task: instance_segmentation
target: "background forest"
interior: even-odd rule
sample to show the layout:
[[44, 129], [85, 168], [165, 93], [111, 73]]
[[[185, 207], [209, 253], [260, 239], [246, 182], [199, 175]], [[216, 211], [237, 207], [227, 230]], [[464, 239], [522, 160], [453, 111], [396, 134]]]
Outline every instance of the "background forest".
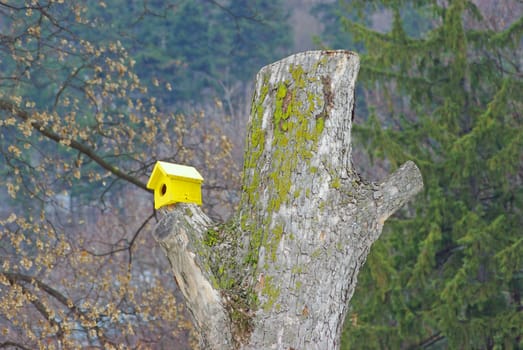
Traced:
[[69, 1], [53, 0], [0, 0], [0, 348], [122, 348], [193, 349], [192, 328], [164, 256], [150, 235], [156, 220], [151, 194], [144, 188], [153, 165], [159, 159], [196, 166], [204, 177], [204, 210], [215, 220], [226, 220], [239, 200], [244, 140], [254, 75], [263, 66], [294, 52], [317, 48], [349, 49], [359, 53], [363, 62], [358, 81], [354, 139], [354, 165], [367, 179], [378, 180], [408, 159], [414, 160], [424, 174], [425, 190], [415, 202], [386, 222], [384, 233], [372, 249], [359, 281], [345, 325], [342, 349], [523, 349], [523, 66], [523, 2], [519, 0], [354, 0], [350, 1], [144, 0]]

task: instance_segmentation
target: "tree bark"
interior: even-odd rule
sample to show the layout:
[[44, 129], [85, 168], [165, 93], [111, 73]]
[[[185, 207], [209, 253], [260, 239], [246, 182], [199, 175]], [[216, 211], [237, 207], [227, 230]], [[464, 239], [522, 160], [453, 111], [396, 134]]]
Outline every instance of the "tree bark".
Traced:
[[368, 184], [353, 170], [351, 162], [351, 117], [354, 101], [354, 89], [359, 67], [359, 58], [355, 53], [344, 51], [311, 51], [294, 55], [265, 67], [258, 73], [252, 105], [243, 177], [243, 192], [238, 213], [230, 223], [215, 225], [195, 205], [178, 205], [166, 209], [154, 235], [167, 254], [177, 281], [185, 297], [201, 336], [201, 347], [207, 349], [339, 349], [343, 323], [356, 285], [358, 272], [365, 260], [372, 244], [379, 237], [385, 220], [423, 187], [421, 175], [414, 163], [407, 162], [380, 184]]

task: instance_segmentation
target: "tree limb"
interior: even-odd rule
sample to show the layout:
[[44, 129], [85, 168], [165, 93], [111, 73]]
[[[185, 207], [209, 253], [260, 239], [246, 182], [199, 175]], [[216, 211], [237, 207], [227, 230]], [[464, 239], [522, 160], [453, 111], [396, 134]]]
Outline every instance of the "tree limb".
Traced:
[[178, 286], [185, 298], [188, 308], [194, 317], [197, 326], [201, 334], [201, 347], [208, 349], [230, 349], [232, 345], [232, 337], [228, 315], [223, 305], [221, 296], [217, 288], [213, 285], [209, 262], [206, 258], [211, 253], [205, 252], [213, 248], [203, 244], [207, 230], [213, 225], [212, 221], [205, 215], [197, 205], [189, 204], [178, 204], [160, 209], [162, 218], [155, 229], [154, 236], [166, 253], [173, 273]]
[[147, 188], [145, 183], [114, 166], [105, 160], [91, 148], [75, 140], [71, 140], [63, 137], [52, 131], [51, 129], [36, 121], [31, 120], [31, 115], [26, 110], [22, 109], [12, 102], [5, 99], [0, 99], [0, 109], [13, 114], [15, 116], [24, 121], [29, 121], [32, 128], [46, 137], [58, 143], [63, 143], [67, 144], [72, 148], [77, 150], [114, 175], [144, 190], [149, 191]]
[[386, 219], [402, 206], [423, 188], [423, 181], [421, 173], [413, 161], [408, 161], [399, 168], [380, 184], [379, 190], [374, 193], [374, 197], [378, 204], [378, 221], [383, 224]]

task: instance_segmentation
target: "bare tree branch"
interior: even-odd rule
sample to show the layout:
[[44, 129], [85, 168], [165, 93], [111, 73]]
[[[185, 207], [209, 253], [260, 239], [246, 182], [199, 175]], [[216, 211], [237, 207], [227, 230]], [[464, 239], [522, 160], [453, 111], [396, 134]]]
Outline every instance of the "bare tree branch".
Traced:
[[0, 343], [0, 348], [12, 348], [26, 350], [31, 350], [30, 348], [26, 347], [21, 344], [15, 342], [7, 341], [6, 342]]
[[[55, 289], [38, 279], [34, 277], [18, 273], [1, 272], [9, 280], [11, 284], [16, 284], [20, 286], [24, 292], [31, 293], [23, 283], [35, 285], [59, 302], [66, 308], [72, 312], [76, 317], [88, 319], [90, 318], [88, 314], [73, 304], [71, 300]], [[32, 299], [31, 302], [35, 307], [39, 313], [43, 315], [46, 320], [60, 329], [56, 336], [60, 337], [63, 335], [63, 329], [60, 323], [55, 319], [51, 317], [44, 304], [39, 301], [39, 299]], [[96, 330], [97, 338], [104, 344], [110, 345], [111, 348], [117, 345], [109, 340], [103, 335], [103, 331], [97, 324], [91, 328]]]
[[123, 171], [108, 162], [94, 151], [93, 149], [75, 140], [70, 140], [62, 137], [43, 125], [35, 121], [32, 121], [29, 113], [22, 109], [12, 102], [4, 99], [0, 99], [0, 109], [11, 113], [24, 121], [29, 121], [33, 129], [50, 139], [58, 143], [63, 142], [70, 145], [68, 146], [79, 151], [116, 176], [144, 190], [148, 191], [145, 183]]

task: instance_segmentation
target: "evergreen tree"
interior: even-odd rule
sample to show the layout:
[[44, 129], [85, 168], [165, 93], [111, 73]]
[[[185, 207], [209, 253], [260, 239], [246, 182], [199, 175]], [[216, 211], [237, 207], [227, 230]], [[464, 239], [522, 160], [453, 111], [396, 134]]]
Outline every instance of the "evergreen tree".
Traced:
[[321, 37], [314, 38], [320, 44], [318, 45], [332, 49], [348, 49], [359, 52], [365, 47], [360, 43], [356, 43], [353, 37], [340, 29], [347, 20], [355, 21], [358, 20], [363, 20], [367, 26], [371, 24], [364, 12], [365, 8], [358, 11], [352, 6], [352, 3], [340, 2], [334, 2], [332, 3], [322, 3], [315, 5], [312, 9], [311, 13], [316, 16], [323, 26]]
[[261, 67], [279, 58], [288, 53], [292, 36], [282, 1], [256, 1], [232, 0], [218, 4], [210, 1], [191, 1], [185, 0], [173, 2], [135, 0], [131, 1], [114, 0], [101, 14], [98, 8], [93, 8], [93, 16], [105, 19], [114, 30], [114, 37], [124, 41], [124, 45], [135, 59], [139, 76], [145, 81], [150, 81], [159, 86], [170, 86], [154, 94], [169, 105], [185, 102], [201, 101], [203, 97], [220, 95], [222, 91], [219, 83], [239, 81], [243, 82], [250, 81]]
[[[415, 216], [406, 212], [387, 223], [383, 236], [374, 246], [359, 281], [346, 324], [344, 349], [402, 348], [407, 349], [514, 349], [523, 347], [523, 308], [521, 297], [523, 290], [523, 237], [521, 233], [523, 200], [523, 115], [522, 47], [523, 18], [517, 18], [501, 29], [491, 28], [480, 9], [470, 0], [432, 1], [359, 1], [351, 1], [353, 6], [391, 11], [392, 19], [391, 31], [379, 33], [358, 21], [343, 20], [349, 36], [365, 45], [359, 81], [368, 90], [378, 90], [388, 106], [368, 106], [373, 110], [366, 123], [355, 131], [374, 158], [385, 158], [393, 168], [409, 158], [421, 166], [425, 184], [424, 200], [415, 202]], [[424, 20], [418, 21], [404, 15], [409, 11]], [[424, 23], [421, 29], [416, 29], [416, 23]]]
[[228, 24], [228, 31], [235, 34], [231, 47], [231, 68], [234, 78], [241, 81], [250, 81], [261, 67], [281, 58], [290, 53], [292, 46], [292, 29], [288, 23], [289, 14], [284, 9], [284, 2], [280, 0], [276, 1], [253, 0], [230, 0], [229, 11], [222, 14], [230, 19], [224, 18], [220, 21]]

